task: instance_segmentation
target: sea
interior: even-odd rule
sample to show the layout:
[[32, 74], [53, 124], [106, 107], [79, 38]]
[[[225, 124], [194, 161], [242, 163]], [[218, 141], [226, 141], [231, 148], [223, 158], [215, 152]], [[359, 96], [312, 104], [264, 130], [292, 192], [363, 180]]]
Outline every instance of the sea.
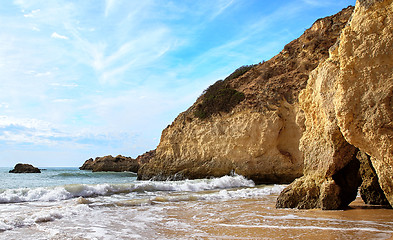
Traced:
[[129, 172], [99, 172], [83, 171], [76, 168], [47, 168], [40, 174], [12, 174], [7, 172], [12, 168], [0, 168], [0, 239], [76, 239], [80, 240], [85, 239], [109, 240], [114, 239], [319, 239], [391, 239], [393, 235], [393, 210], [364, 204], [359, 197], [351, 204], [351, 208], [341, 211], [304, 210], [290, 209], [276, 209], [274, 205], [278, 195], [287, 185], [255, 185], [254, 182], [236, 174], [219, 178], [181, 181], [136, 181], [137, 174]]

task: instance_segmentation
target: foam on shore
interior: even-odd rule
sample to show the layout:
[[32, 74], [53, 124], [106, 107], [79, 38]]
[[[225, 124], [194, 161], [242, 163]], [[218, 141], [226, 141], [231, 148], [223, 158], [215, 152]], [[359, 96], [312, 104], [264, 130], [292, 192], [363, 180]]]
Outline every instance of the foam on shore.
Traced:
[[226, 176], [214, 179], [188, 180], [175, 182], [171, 181], [155, 182], [157, 181], [138, 181], [130, 183], [118, 184], [97, 184], [93, 185], [85, 184], [75, 184], [53, 187], [26, 188], [14, 189], [8, 189], [0, 191], [0, 203], [7, 203], [30, 202], [38, 201], [45, 202], [57, 201], [80, 197], [86, 197], [107, 196], [115, 194], [124, 194], [134, 192], [155, 192], [159, 191], [196, 192], [210, 190], [244, 187], [253, 187], [255, 186], [254, 182], [243, 177], [243, 176], [236, 175], [234, 176]]

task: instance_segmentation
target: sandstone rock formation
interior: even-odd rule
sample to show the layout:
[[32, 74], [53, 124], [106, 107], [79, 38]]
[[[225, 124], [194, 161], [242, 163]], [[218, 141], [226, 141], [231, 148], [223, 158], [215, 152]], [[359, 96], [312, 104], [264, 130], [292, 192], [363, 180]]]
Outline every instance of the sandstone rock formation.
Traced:
[[[244, 73], [238, 74], [234, 73], [224, 80], [213, 85], [186, 111], [180, 114], [171, 125], [164, 130], [154, 156], [149, 163], [143, 165], [138, 172], [138, 179], [172, 180], [190, 178], [218, 177], [235, 172], [243, 175], [259, 183], [282, 183], [289, 182], [303, 174], [303, 155], [298, 148], [300, 138], [304, 130], [304, 115], [300, 109], [297, 99], [300, 91], [306, 87], [309, 73], [321, 62], [328, 57], [328, 50], [336, 41], [338, 36], [352, 14], [354, 8], [350, 7], [333, 16], [318, 20], [299, 38], [286, 45], [283, 51], [268, 61], [252, 67]], [[219, 95], [231, 93], [242, 101], [234, 106], [224, 106], [221, 111], [205, 114], [199, 114], [202, 107], [207, 99], [216, 99]], [[217, 91], [218, 95], [206, 97], [210, 88], [223, 87]], [[330, 171], [327, 163], [325, 171]]]
[[29, 164], [25, 164], [19, 163], [15, 165], [14, 169], [9, 171], [9, 173], [41, 173], [40, 169], [37, 168]]
[[306, 129], [300, 141], [300, 148], [304, 154], [304, 176], [290, 184], [280, 195], [275, 206], [284, 207], [337, 209], [346, 207], [356, 196], [356, 191], [358, 184], [356, 174], [359, 164], [355, 157], [358, 149], [370, 155], [372, 164], [378, 176], [379, 182], [383, 191], [392, 206], [393, 202], [393, 153], [392, 149], [393, 129], [392, 123], [393, 115], [391, 101], [393, 94], [393, 7], [392, 0], [362, 0], [357, 2], [355, 10], [350, 22], [343, 30], [338, 43], [330, 49], [330, 57], [316, 68], [310, 76], [306, 89], [302, 91], [299, 97], [300, 106], [304, 111], [306, 119], [305, 123]]
[[150, 151], [143, 153], [145, 154], [139, 155], [136, 159], [136, 160], [140, 166], [141, 165], [147, 163], [155, 156], [156, 152], [156, 150], [152, 150]]
[[351, 25], [344, 29], [338, 55], [340, 63], [340, 76], [336, 82], [337, 86], [334, 102], [338, 124], [346, 140], [366, 153], [371, 156], [371, 162], [378, 176], [380, 185], [391, 205], [393, 205], [393, 105], [393, 0], [363, 1], [357, 2], [357, 8], [351, 22]]
[[[306, 89], [302, 91], [299, 97], [299, 101], [305, 115], [306, 120], [305, 122], [306, 130], [303, 135], [300, 142], [300, 149], [304, 154], [304, 176], [292, 183], [281, 195], [277, 203], [277, 207], [319, 208], [326, 209], [332, 209], [343, 208], [356, 198], [357, 190], [359, 183], [355, 181], [351, 186], [347, 186], [347, 181], [339, 181], [345, 185], [344, 187], [337, 182], [338, 172], [351, 162], [356, 160], [356, 148], [346, 142], [339, 129], [335, 116], [334, 107], [332, 101], [334, 93], [334, 82], [338, 75], [338, 70], [335, 62], [329, 59], [323, 63], [315, 70], [311, 73]], [[351, 192], [347, 199], [342, 199], [340, 195]], [[352, 169], [351, 175], [357, 174], [359, 167]]]
[[139, 164], [136, 160], [129, 157], [125, 157], [120, 155], [113, 157], [110, 155], [102, 157], [97, 157], [93, 162], [93, 159], [86, 160], [86, 161], [80, 169], [83, 170], [91, 170], [94, 172], [110, 171], [117, 172], [122, 172], [126, 171], [133, 172], [137, 172], [139, 168]]
[[378, 180], [378, 176], [377, 176], [373, 167], [369, 156], [363, 152], [359, 151], [357, 155], [357, 159], [359, 160], [360, 164], [360, 174], [362, 179], [362, 183], [360, 187], [360, 194], [363, 200], [366, 204], [381, 205], [389, 205], [385, 195], [380, 186]]
[[89, 158], [91, 159], [86, 160], [82, 166], [78, 168], [81, 170], [93, 170], [93, 166], [94, 162], [93, 158]]

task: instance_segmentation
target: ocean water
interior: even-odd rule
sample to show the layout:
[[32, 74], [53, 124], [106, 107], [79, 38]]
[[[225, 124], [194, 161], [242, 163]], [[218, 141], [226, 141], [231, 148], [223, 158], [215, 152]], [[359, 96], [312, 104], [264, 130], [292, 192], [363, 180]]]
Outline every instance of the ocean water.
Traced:
[[319, 239], [388, 239], [393, 236], [393, 210], [365, 206], [358, 200], [349, 211], [337, 211], [274, 209], [275, 198], [286, 185], [255, 185], [252, 181], [238, 175], [212, 179], [190, 180], [171, 182], [137, 181], [135, 173], [93, 173], [89, 171], [81, 171], [76, 168], [49, 168], [40, 174], [9, 174], [7, 168], [0, 168], [0, 239], [154, 239]]

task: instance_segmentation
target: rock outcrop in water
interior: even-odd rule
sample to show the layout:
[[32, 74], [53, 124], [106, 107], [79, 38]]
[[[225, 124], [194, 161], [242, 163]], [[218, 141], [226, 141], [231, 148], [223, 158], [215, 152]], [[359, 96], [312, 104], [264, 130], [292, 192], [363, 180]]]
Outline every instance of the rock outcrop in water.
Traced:
[[[393, 205], [393, 89], [393, 0], [359, 0], [350, 22], [343, 30], [338, 43], [330, 49], [330, 57], [313, 71], [308, 82], [307, 87], [299, 96], [300, 107], [304, 110], [306, 120], [305, 123], [306, 129], [300, 141], [300, 148], [304, 155], [304, 176], [296, 180], [283, 191], [278, 198], [276, 206], [283, 207], [337, 209], [346, 207], [356, 196], [356, 190], [359, 184], [356, 180], [356, 174], [359, 164], [356, 156], [358, 149], [370, 156], [372, 166], [375, 170], [379, 184], [390, 205]], [[378, 197], [371, 196], [370, 202], [383, 197], [378, 193]], [[367, 176], [362, 183], [367, 184]], [[373, 186], [378, 185], [374, 178]], [[378, 202], [383, 204], [383, 199]]]
[[80, 170], [91, 170], [94, 172], [110, 171], [117, 172], [122, 172], [126, 171], [133, 172], [138, 172], [139, 166], [139, 164], [137, 160], [130, 157], [126, 157], [119, 155], [115, 157], [114, 158], [110, 155], [102, 157], [97, 157], [94, 161], [92, 158], [88, 160], [86, 160], [84, 164], [80, 167]]
[[81, 170], [93, 170], [94, 159], [93, 158], [89, 158], [91, 159], [86, 160], [82, 166], [78, 168]]
[[29, 164], [25, 164], [19, 163], [15, 165], [14, 169], [9, 171], [9, 173], [41, 173], [40, 169], [37, 168]]
[[[254, 66], [247, 66], [239, 69], [223, 81], [218, 82], [207, 89], [203, 95], [186, 111], [180, 114], [162, 133], [161, 140], [151, 161], [140, 168], [138, 174], [139, 179], [171, 180], [217, 177], [235, 172], [251, 179], [258, 183], [286, 183], [292, 181], [303, 174], [303, 154], [298, 148], [300, 139], [304, 130], [304, 116], [298, 101], [299, 92], [306, 87], [309, 74], [318, 64], [328, 58], [328, 50], [336, 41], [352, 13], [354, 7], [348, 7], [336, 15], [317, 20], [302, 36], [286, 45], [283, 51], [268, 61]], [[325, 143], [332, 145], [340, 143]], [[335, 153], [325, 153], [330, 156]], [[327, 166], [325, 171], [330, 171]]]

